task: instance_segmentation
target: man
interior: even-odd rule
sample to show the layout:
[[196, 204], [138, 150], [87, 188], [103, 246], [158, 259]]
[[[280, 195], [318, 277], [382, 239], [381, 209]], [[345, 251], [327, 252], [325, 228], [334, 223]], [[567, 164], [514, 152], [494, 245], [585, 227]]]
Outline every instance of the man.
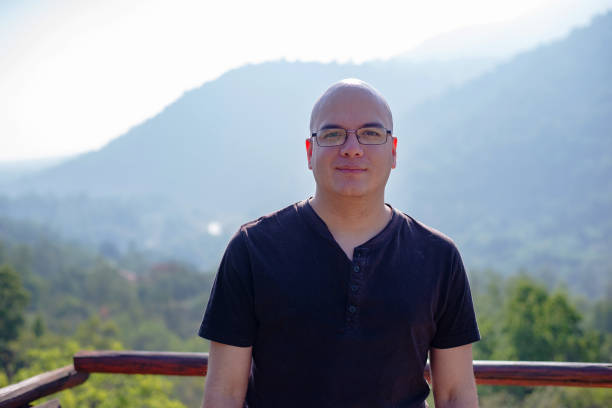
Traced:
[[470, 343], [479, 339], [468, 282], [458, 251], [450, 239], [384, 203], [385, 186], [391, 169], [395, 168], [397, 140], [392, 134], [392, 114], [384, 98], [370, 85], [357, 80], [345, 80], [331, 86], [314, 105], [310, 121], [311, 136], [306, 142], [308, 166], [313, 172], [317, 188], [314, 197], [242, 226], [232, 239], [223, 257], [199, 333], [212, 341], [203, 407], [422, 407], [430, 389], [422, 376], [429, 352], [433, 390], [436, 407], [477, 407]]

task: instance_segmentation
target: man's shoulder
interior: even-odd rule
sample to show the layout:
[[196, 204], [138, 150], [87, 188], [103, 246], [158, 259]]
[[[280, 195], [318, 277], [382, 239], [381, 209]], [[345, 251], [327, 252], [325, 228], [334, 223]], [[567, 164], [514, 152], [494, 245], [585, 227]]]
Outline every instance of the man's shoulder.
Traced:
[[243, 234], [247, 237], [252, 235], [263, 234], [267, 235], [273, 233], [291, 232], [300, 222], [300, 212], [306, 201], [301, 201], [292, 204], [281, 209], [277, 210], [245, 223], [239, 227], [239, 233]]
[[450, 237], [438, 230], [397, 209], [394, 209], [402, 221], [402, 229], [415, 243], [432, 248], [454, 252], [457, 251], [457, 247], [454, 241]]
[[237, 254], [246, 254], [252, 252], [255, 248], [258, 252], [263, 250], [268, 251], [281, 246], [295, 237], [299, 237], [303, 235], [299, 233], [303, 227], [303, 223], [300, 219], [300, 212], [304, 202], [298, 202], [250, 221], [242, 224], [230, 239], [226, 249], [226, 254], [233, 256]]

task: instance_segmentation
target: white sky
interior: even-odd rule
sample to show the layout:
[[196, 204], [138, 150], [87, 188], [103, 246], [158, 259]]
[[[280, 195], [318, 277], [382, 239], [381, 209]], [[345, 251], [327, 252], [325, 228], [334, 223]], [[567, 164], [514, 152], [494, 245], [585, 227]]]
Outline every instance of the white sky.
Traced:
[[80, 0], [36, 1], [0, 0], [0, 161], [63, 155], [99, 148], [131, 127], [154, 115], [184, 92], [218, 76], [227, 70], [247, 63], [281, 59], [309, 61], [363, 61], [376, 58], [387, 58], [406, 52], [428, 39], [453, 30], [470, 26], [508, 21], [538, 9], [560, 7], [579, 0], [472, 0], [424, 1], [352, 0], [348, 1], [314, 0], [298, 2], [265, 0], [255, 1], [192, 1], [122, 0], [88, 1]]

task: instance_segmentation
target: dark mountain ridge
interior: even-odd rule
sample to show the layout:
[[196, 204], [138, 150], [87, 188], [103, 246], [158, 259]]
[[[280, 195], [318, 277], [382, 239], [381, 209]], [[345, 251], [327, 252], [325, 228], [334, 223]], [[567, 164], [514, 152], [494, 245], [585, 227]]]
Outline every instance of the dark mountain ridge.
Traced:
[[[363, 65], [276, 62], [247, 66], [228, 72], [217, 80], [185, 94], [158, 115], [135, 127], [100, 150], [88, 153], [13, 185], [9, 190], [62, 194], [84, 193], [95, 196], [139, 197], [145, 195], [170, 197], [180, 203], [189, 203], [196, 207], [225, 209], [219, 215], [244, 210], [244, 198], [259, 195], [266, 202], [259, 202], [252, 215], [274, 208], [281, 203], [299, 199], [312, 191], [311, 177], [306, 170], [303, 141], [308, 135], [307, 123], [310, 109], [318, 94], [332, 82], [350, 76], [360, 77], [375, 83], [396, 102], [398, 114], [454, 85], [473, 77], [492, 66], [491, 60], [470, 60], [431, 64], [415, 64], [394, 60], [373, 62]], [[262, 188], [267, 191], [263, 198], [260, 193]]]
[[[609, 250], [612, 246], [612, 221], [609, 210], [612, 206], [612, 50], [612, 12], [595, 19], [589, 27], [576, 30], [565, 40], [552, 43], [523, 54], [464, 85], [416, 108], [404, 117], [410, 133], [422, 140], [403, 152], [402, 160], [412, 164], [410, 171], [401, 173], [401, 185], [411, 189], [408, 208], [416, 215], [435, 225], [439, 225], [465, 247], [472, 266], [491, 266], [502, 263], [513, 268], [536, 267], [574, 276], [573, 280], [584, 279], [585, 269], [594, 275], [608, 276], [612, 263]], [[592, 279], [588, 284], [597, 285], [598, 279]]]
[[[466, 62], [462, 71], [455, 65], [416, 66], [393, 60], [357, 65], [276, 62], [242, 67], [187, 93], [159, 114], [104, 147], [22, 181], [5, 191], [50, 193], [58, 197], [83, 193], [90, 196], [159, 201], [176, 212], [168, 216], [167, 210], [135, 215], [137, 228], [130, 228], [130, 236], [158, 237], [153, 247], [181, 249], [181, 254], [214, 265], [198, 256], [198, 247], [213, 246], [219, 252], [233, 228], [244, 221], [309, 196], [313, 190], [312, 177], [306, 168], [303, 141], [308, 135], [308, 117], [315, 98], [333, 81], [346, 77], [359, 77], [373, 84], [387, 95], [395, 116], [395, 134], [399, 137], [398, 168], [392, 173], [387, 196], [388, 202], [453, 237], [462, 249], [467, 267], [493, 267], [507, 272], [526, 267], [564, 279], [590, 293], [599, 293], [610, 276], [612, 237], [612, 106], [612, 12], [594, 19], [590, 26], [573, 31], [567, 38], [538, 47], [492, 69], [488, 62]], [[193, 225], [213, 218], [231, 226], [222, 239], [212, 238]], [[37, 215], [23, 199], [6, 199], [1, 210], [12, 216]], [[147, 220], [165, 219], [154, 232]], [[112, 222], [110, 216], [96, 221]]]

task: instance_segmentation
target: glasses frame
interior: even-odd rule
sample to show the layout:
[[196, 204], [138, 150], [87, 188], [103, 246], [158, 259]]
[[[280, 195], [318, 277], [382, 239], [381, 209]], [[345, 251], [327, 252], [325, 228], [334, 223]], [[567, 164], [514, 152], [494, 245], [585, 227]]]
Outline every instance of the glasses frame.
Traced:
[[[344, 145], [347, 142], [349, 133], [351, 132], [355, 133], [358, 143], [362, 145], [383, 145], [387, 143], [389, 136], [392, 136], [392, 131], [383, 127], [379, 126], [366, 126], [361, 128], [355, 129], [347, 129], [339, 127], [331, 129], [340, 129], [344, 130], [346, 134], [344, 140], [341, 144], [331, 145], [320, 145], [317, 136], [321, 131], [326, 130], [331, 130], [329, 129], [322, 129], [317, 132], [313, 132], [311, 135], [312, 138], [315, 138], [316, 142], [319, 147], [335, 147]], [[359, 136], [357, 132], [362, 129], [366, 129], [368, 128], [375, 128], [382, 129], [386, 131], [386, 137], [384, 142], [380, 143], [362, 143]]]

